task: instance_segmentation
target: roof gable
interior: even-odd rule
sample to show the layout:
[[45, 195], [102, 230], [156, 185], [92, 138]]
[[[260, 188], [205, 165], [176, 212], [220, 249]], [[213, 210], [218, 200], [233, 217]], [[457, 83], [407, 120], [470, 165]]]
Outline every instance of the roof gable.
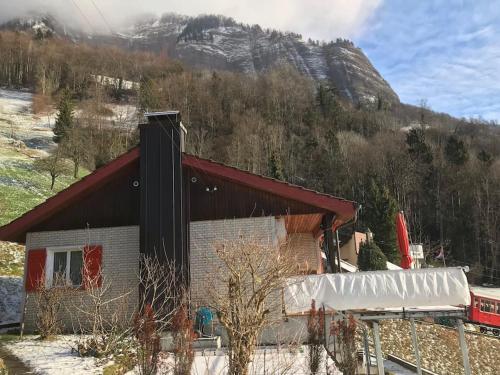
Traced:
[[[284, 182], [245, 171], [206, 159], [202, 159], [192, 155], [184, 154], [182, 162], [184, 166], [225, 180], [237, 184], [316, 207], [321, 211], [333, 212], [337, 215], [336, 220], [336, 225], [344, 223], [355, 218], [356, 212], [356, 203], [317, 192]], [[25, 234], [44, 221], [58, 214], [67, 207], [80, 201], [93, 192], [97, 191], [102, 187], [107, 184], [132, 166], [137, 165], [140, 157], [140, 148], [136, 147], [124, 154], [75, 183], [60, 192], [8, 224], [0, 227], [0, 240], [19, 242], [24, 241]]]

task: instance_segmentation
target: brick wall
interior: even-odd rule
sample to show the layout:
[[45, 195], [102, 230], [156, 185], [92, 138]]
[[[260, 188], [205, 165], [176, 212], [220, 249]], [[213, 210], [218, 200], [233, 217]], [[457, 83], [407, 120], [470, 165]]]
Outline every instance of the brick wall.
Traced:
[[258, 218], [248, 218], [228, 220], [200, 221], [190, 223], [190, 265], [191, 287], [191, 299], [194, 306], [199, 306], [207, 304], [207, 288], [213, 283], [214, 279], [210, 273], [216, 271], [220, 265], [215, 252], [215, 246], [224, 242], [237, 239], [241, 236], [266, 245], [277, 247], [280, 240], [284, 240], [286, 236], [286, 231], [284, 227], [284, 221], [270, 217], [260, 217]]
[[312, 233], [294, 233], [289, 235], [288, 244], [296, 256], [299, 263], [300, 270], [306, 273], [321, 273], [321, 264], [320, 259], [321, 255], [319, 245]]
[[[114, 304], [110, 304], [105, 313], [109, 316], [118, 309], [122, 312], [124, 305], [128, 311], [123, 311], [123, 317], [131, 316], [137, 304], [138, 298], [137, 277], [139, 270], [139, 226], [130, 226], [126, 227], [104, 228], [28, 233], [26, 241], [26, 250], [59, 246], [78, 246], [88, 244], [101, 245], [103, 249], [102, 267], [103, 283], [103, 288], [109, 287], [105, 295], [106, 299], [114, 298], [129, 292], [125, 298], [118, 299]], [[89, 303], [83, 291], [75, 290], [65, 298], [62, 320], [66, 331], [71, 331], [74, 327], [78, 327], [80, 322], [85, 321], [76, 306]], [[35, 330], [36, 308], [35, 294], [30, 293], [27, 302], [25, 320], [25, 330], [29, 332]]]

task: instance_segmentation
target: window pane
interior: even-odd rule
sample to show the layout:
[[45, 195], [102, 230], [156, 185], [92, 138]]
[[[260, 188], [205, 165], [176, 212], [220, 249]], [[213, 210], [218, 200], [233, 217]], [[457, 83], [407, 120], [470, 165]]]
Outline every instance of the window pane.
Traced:
[[81, 285], [82, 281], [83, 256], [82, 251], [73, 251], [71, 252], [70, 261], [70, 278], [72, 285]]
[[54, 252], [53, 275], [53, 285], [65, 285], [66, 281], [67, 252]]

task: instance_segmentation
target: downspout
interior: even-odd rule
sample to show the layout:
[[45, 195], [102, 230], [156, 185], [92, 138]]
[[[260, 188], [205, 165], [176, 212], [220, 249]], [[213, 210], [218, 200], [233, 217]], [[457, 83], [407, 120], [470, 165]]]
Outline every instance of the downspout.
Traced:
[[[358, 217], [358, 213], [361, 207], [361, 206], [356, 203], [354, 203], [355, 207], [355, 213], [353, 217], [348, 221], [342, 224], [338, 227], [335, 230], [336, 239], [337, 245], [337, 256], [338, 268], [340, 274], [341, 272], [341, 267], [340, 250], [340, 246], [338, 234], [338, 231], [343, 228], [356, 222]], [[332, 231], [333, 229], [333, 224], [334, 220], [333, 219], [332, 226]]]

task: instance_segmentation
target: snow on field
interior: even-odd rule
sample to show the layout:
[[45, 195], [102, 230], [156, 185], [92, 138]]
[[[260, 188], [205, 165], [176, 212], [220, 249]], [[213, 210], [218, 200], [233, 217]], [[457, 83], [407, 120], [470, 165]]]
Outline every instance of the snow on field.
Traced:
[[22, 288], [23, 285], [21, 277], [14, 277], [0, 276], [0, 324], [15, 323], [20, 322], [21, 310]]
[[26, 339], [21, 341], [11, 342], [4, 346], [27, 365], [33, 369], [36, 374], [45, 375], [63, 375], [72, 374], [70, 375], [102, 374], [103, 368], [97, 365], [95, 358], [87, 357], [83, 358], [72, 352], [71, 347], [75, 346], [77, 336], [61, 336], [56, 339], [51, 341], [43, 341], [33, 338]]
[[[308, 353], [306, 347], [301, 347], [294, 350], [287, 348], [282, 348], [280, 351], [275, 348], [262, 348], [257, 350], [255, 357], [250, 366], [250, 374], [292, 374], [301, 375], [310, 374], [307, 363]], [[191, 374], [195, 375], [222, 374], [227, 374], [228, 360], [227, 355], [222, 351], [215, 352], [210, 350], [209, 352], [198, 352], [195, 358]], [[333, 374], [341, 374], [339, 371], [333, 372], [333, 363], [329, 360], [328, 365]], [[324, 363], [318, 374], [326, 374]]]
[[[101, 374], [106, 365], [99, 365], [94, 358], [80, 357], [70, 349], [76, 345], [77, 335], [66, 335], [51, 341], [43, 341], [30, 337], [24, 340], [6, 343], [5, 348], [27, 365], [33, 369], [35, 373], [45, 375], [57, 375], [70, 374], [74, 375], [87, 374]], [[248, 372], [253, 375], [262, 374], [302, 375], [309, 374], [307, 363], [307, 347], [283, 348], [279, 350], [273, 347], [259, 348]], [[227, 373], [228, 365], [228, 359], [225, 350], [196, 350], [191, 375], [222, 375]], [[172, 354], [167, 354], [162, 361], [161, 372], [172, 368], [174, 358]], [[338, 375], [343, 374], [336, 369], [332, 362], [328, 361], [329, 374]], [[326, 367], [323, 363], [318, 374], [326, 374]], [[138, 369], [127, 372], [127, 375], [138, 375]]]
[[42, 115], [34, 115], [32, 111], [32, 104], [33, 94], [23, 90], [14, 90], [0, 89], [0, 137], [22, 141], [27, 146], [31, 148], [42, 149], [47, 149], [53, 146], [52, 138], [53, 134], [51, 129], [55, 120], [55, 111]]
[[[307, 347], [290, 348], [286, 347], [279, 349], [272, 347], [262, 347], [257, 350], [254, 359], [249, 367], [249, 374], [254, 375], [271, 374], [294, 375], [303, 375], [310, 374], [307, 363]], [[216, 350], [205, 350], [199, 350], [195, 352], [194, 360], [190, 375], [223, 375], [227, 374], [228, 368], [228, 358], [225, 350], [220, 349]], [[165, 373], [172, 368], [174, 359], [171, 354], [163, 362], [160, 373]], [[343, 375], [336, 367], [330, 359], [327, 364], [329, 372], [328, 373], [332, 375]], [[326, 374], [326, 367], [323, 361], [320, 370], [316, 373], [319, 375]], [[128, 371], [127, 375], [138, 375], [138, 370]]]

